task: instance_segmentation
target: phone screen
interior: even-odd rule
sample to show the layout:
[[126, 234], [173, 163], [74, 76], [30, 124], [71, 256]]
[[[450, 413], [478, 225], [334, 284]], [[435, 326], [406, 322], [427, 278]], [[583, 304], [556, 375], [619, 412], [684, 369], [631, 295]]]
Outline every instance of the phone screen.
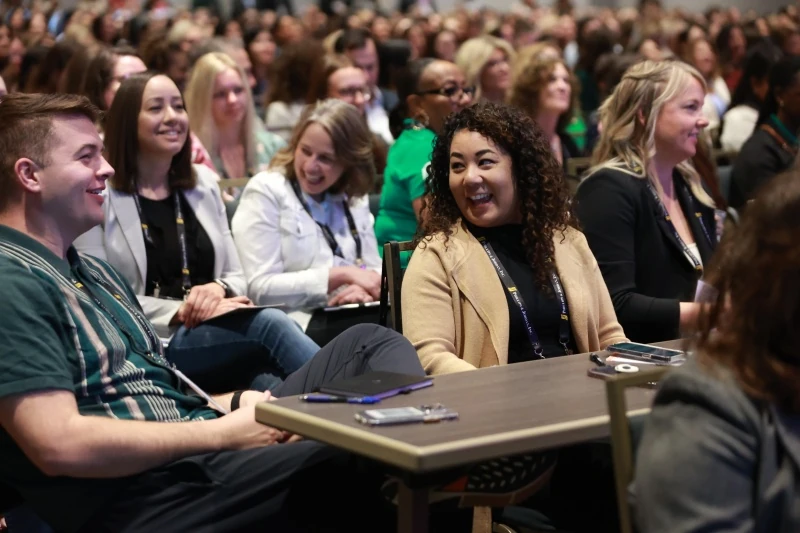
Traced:
[[671, 357], [682, 355], [681, 351], [643, 344], [625, 342], [619, 343], [609, 346], [611, 350], [615, 349], [635, 352], [647, 354], [656, 354]]

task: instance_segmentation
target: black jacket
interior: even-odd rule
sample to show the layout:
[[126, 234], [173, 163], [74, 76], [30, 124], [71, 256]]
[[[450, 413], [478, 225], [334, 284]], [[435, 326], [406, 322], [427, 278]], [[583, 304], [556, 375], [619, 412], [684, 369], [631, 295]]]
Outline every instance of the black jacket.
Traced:
[[[591, 249], [597, 260], [611, 297], [619, 321], [629, 339], [639, 342], [653, 342], [679, 338], [679, 302], [693, 300], [698, 278], [698, 274], [684, 254], [671, 224], [664, 218], [662, 209], [649, 191], [645, 180], [615, 169], [603, 169], [585, 179], [579, 187], [576, 197], [576, 213]], [[698, 247], [704, 265], [708, 264], [716, 245], [714, 210], [700, 203], [692, 194], [681, 177], [676, 173], [674, 177], [676, 193]]]
[[794, 160], [794, 155], [780, 145], [778, 141], [770, 134], [760, 128], [756, 129], [742, 147], [735, 160], [731, 176], [731, 186], [729, 202], [730, 206], [740, 210], [748, 200], [752, 199], [757, 189], [771, 178], [791, 167]]

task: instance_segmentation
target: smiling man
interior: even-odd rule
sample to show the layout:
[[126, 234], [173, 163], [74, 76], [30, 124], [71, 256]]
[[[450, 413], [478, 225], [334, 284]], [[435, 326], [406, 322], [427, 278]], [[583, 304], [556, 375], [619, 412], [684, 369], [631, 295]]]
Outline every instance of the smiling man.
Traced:
[[[16, 491], [36, 514], [56, 530], [65, 532], [180, 531], [358, 531], [387, 531], [392, 520], [382, 507], [378, 489], [381, 479], [357, 473], [348, 455], [318, 443], [302, 440], [255, 421], [255, 403], [269, 399], [270, 394], [247, 391], [215, 397], [214, 411], [198, 389], [194, 395], [164, 356], [163, 347], [129, 285], [108, 263], [76, 253], [73, 240], [102, 221], [105, 183], [115, 172], [105, 159], [95, 124], [99, 113], [85, 98], [73, 95], [12, 94], [0, 99], [0, 290], [0, 457], [0, 483]], [[388, 370], [423, 375], [416, 353], [405, 338], [378, 326], [360, 326], [343, 333], [274, 391], [277, 396], [305, 393], [329, 380], [374, 370]]]

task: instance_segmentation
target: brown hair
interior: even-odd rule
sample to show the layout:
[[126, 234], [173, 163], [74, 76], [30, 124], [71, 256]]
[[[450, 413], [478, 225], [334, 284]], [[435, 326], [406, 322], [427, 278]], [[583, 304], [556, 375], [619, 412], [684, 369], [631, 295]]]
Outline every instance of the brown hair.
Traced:
[[555, 251], [553, 239], [557, 232], [564, 232], [568, 226], [577, 226], [569, 208], [569, 194], [562, 170], [551, 151], [549, 143], [541, 130], [530, 117], [521, 110], [507, 105], [485, 102], [480, 102], [449, 117], [442, 132], [434, 143], [426, 189], [426, 200], [421, 217], [422, 223], [415, 239], [417, 243], [437, 233], [449, 236], [454, 225], [462, 216], [449, 185], [451, 143], [457, 133], [464, 130], [476, 132], [494, 143], [511, 158], [513, 179], [519, 200], [523, 223], [523, 246], [528, 261], [533, 270], [537, 285], [544, 290], [551, 291], [548, 264], [554, 260]]
[[[148, 72], [134, 75], [123, 81], [107, 114], [105, 125], [105, 142], [108, 161], [115, 170], [115, 174], [110, 180], [110, 185], [115, 189], [130, 194], [136, 193], [137, 157], [139, 152], [138, 131], [138, 120], [142, 105], [143, 94], [148, 83], [153, 78], [163, 74]], [[172, 189], [193, 189], [196, 185], [196, 176], [191, 164], [191, 134], [187, 127], [187, 139], [180, 151], [172, 159], [168, 175], [169, 185]]]
[[54, 118], [73, 116], [84, 116], [95, 123], [100, 119], [100, 111], [84, 97], [76, 95], [60, 94], [35, 94], [13, 93], [0, 98], [0, 165], [0, 210], [6, 209], [19, 194], [14, 167], [19, 158], [28, 158], [40, 165], [49, 165], [49, 152], [52, 146], [52, 132]]
[[334, 55], [329, 54], [324, 56], [322, 60], [315, 65], [314, 71], [311, 75], [309, 90], [306, 100], [307, 103], [312, 104], [328, 97], [329, 79], [337, 70], [354, 66], [351, 60], [346, 56], [338, 54]]
[[135, 50], [129, 47], [117, 47], [113, 48], [101, 48], [89, 63], [86, 71], [81, 93], [90, 99], [95, 106], [102, 110], [106, 110], [105, 95], [106, 90], [112, 82], [114, 66], [119, 57], [124, 56], [138, 56]]
[[701, 361], [719, 363], [730, 369], [744, 391], [756, 399], [773, 403], [795, 414], [800, 413], [800, 339], [800, 219], [800, 170], [796, 168], [774, 178], [760, 192], [744, 213], [739, 227], [725, 235], [708, 270], [707, 281], [717, 289], [719, 294], [708, 310], [701, 313], [698, 346]]
[[570, 69], [561, 58], [533, 56], [526, 57], [522, 56], [519, 61], [526, 62], [516, 65], [514, 69], [516, 73], [508, 98], [510, 104], [526, 112], [530, 116], [534, 118], [538, 110], [540, 93], [547, 85], [557, 65], [562, 65], [568, 73], [571, 92], [571, 100], [570, 109], [561, 114], [558, 121], [556, 131], [562, 134], [577, 110], [578, 88], [574, 75]]
[[319, 42], [314, 40], [306, 40], [288, 45], [282, 49], [282, 53], [278, 56], [272, 66], [270, 80], [270, 87], [266, 103], [279, 102], [289, 103], [305, 100], [309, 90], [311, 73], [315, 71], [317, 64], [325, 54], [325, 50]]
[[306, 128], [312, 123], [320, 125], [331, 138], [337, 160], [343, 163], [345, 168], [341, 177], [330, 189], [331, 194], [344, 193], [351, 199], [368, 194], [372, 189], [375, 176], [375, 168], [373, 154], [373, 135], [369, 130], [363, 117], [355, 106], [336, 99], [327, 99], [316, 104], [307, 106], [303, 112], [293, 133], [290, 143], [276, 154], [271, 163], [273, 167], [281, 170], [289, 181], [296, 179], [294, 167], [295, 151]]

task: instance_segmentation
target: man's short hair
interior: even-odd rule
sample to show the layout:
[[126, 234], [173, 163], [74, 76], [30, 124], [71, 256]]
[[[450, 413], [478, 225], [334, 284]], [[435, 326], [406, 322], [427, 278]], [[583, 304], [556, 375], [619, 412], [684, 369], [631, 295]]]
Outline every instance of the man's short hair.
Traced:
[[336, 41], [334, 46], [336, 54], [342, 54], [354, 50], [358, 50], [364, 48], [368, 42], [373, 40], [371, 33], [367, 30], [362, 28], [346, 29]]
[[40, 165], [46, 165], [50, 163], [49, 153], [51, 149], [53, 121], [56, 117], [76, 116], [84, 116], [94, 123], [98, 123], [101, 113], [86, 97], [72, 94], [35, 94], [13, 93], [0, 98], [0, 176], [0, 212], [4, 211], [19, 194], [14, 167], [19, 158], [28, 158]]

